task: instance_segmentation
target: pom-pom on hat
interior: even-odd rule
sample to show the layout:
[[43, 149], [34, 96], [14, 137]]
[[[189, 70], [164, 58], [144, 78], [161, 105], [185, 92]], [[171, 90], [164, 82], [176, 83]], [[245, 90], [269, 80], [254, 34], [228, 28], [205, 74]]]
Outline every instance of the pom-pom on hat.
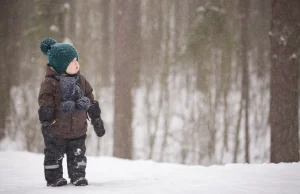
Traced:
[[78, 54], [76, 50], [72, 45], [63, 43], [57, 43], [57, 41], [52, 38], [47, 37], [40, 44], [40, 48], [43, 53], [44, 54], [48, 56], [49, 63], [53, 69], [57, 72], [61, 74], [66, 74], [66, 70], [68, 66], [74, 59], [75, 57], [78, 61]]

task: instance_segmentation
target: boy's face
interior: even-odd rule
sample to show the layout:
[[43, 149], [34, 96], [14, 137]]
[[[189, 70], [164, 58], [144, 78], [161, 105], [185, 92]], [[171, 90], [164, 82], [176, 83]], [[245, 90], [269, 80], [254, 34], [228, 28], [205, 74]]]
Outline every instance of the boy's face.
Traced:
[[80, 67], [80, 66], [76, 58], [74, 58], [74, 59], [68, 66], [66, 70], [67, 73], [71, 75], [74, 74], [75, 74], [79, 71]]

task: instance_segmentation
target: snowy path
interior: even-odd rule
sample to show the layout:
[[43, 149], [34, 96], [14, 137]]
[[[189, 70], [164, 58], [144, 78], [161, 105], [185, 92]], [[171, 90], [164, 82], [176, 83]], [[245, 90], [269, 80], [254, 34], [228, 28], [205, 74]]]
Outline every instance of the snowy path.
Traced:
[[[87, 178], [90, 184], [86, 187], [76, 187], [70, 184], [66, 186], [57, 188], [46, 187], [43, 174], [43, 155], [24, 152], [0, 152], [0, 193], [15, 194], [55, 194], [86, 194], [146, 194], [204, 194], [204, 193], [211, 194], [300, 194], [300, 163], [286, 164], [261, 164], [257, 165], [237, 164], [233, 164], [222, 166], [213, 166], [209, 167], [195, 166], [187, 166], [171, 164], [161, 164], [148, 161], [129, 161], [106, 157], [97, 158], [88, 156]], [[65, 158], [64, 161], [64, 177], [67, 178], [66, 169]]]

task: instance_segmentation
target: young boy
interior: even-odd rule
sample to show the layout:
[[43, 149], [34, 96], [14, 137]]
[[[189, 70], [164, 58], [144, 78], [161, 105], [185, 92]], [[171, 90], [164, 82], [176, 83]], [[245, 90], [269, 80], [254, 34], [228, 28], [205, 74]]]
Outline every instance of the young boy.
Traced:
[[91, 122], [98, 137], [102, 137], [105, 133], [103, 122], [100, 115], [101, 111], [98, 102], [94, 99], [92, 86], [89, 83], [79, 72], [78, 54], [75, 48], [69, 44], [57, 43], [53, 38], [46, 38], [40, 44], [40, 48], [43, 53], [48, 56], [49, 62], [46, 67], [46, 74], [45, 79], [41, 85], [38, 101], [40, 107], [38, 111], [41, 124], [41, 128], [44, 139], [45, 147], [44, 170], [47, 186], [62, 186], [67, 184], [67, 180], [63, 178], [62, 160], [65, 153], [67, 156], [67, 162], [68, 174], [72, 184], [79, 186], [89, 185], [85, 175], [86, 164], [87, 160], [85, 156], [86, 148], [85, 144], [87, 128], [87, 114], [91, 118]]

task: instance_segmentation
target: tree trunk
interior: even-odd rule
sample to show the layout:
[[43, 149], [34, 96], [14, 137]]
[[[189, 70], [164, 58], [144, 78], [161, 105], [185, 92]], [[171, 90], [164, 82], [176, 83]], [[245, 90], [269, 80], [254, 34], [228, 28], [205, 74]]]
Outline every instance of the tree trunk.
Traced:
[[163, 62], [160, 80], [161, 90], [161, 98], [162, 102], [161, 103], [164, 114], [163, 113], [164, 121], [164, 128], [162, 140], [161, 144], [161, 148], [159, 160], [162, 162], [164, 157], [165, 150], [167, 146], [168, 135], [169, 131], [168, 117], [169, 107], [169, 99], [168, 82], [167, 82], [169, 74], [170, 62], [170, 38], [171, 40], [170, 33], [170, 27], [169, 23], [170, 17], [170, 10], [172, 5], [168, 0], [164, 0], [163, 2], [162, 0], [163, 18], [163, 41], [165, 45], [164, 55], [163, 56]]
[[110, 36], [109, 25], [110, 19], [109, 21], [110, 11], [110, 6], [111, 0], [102, 0], [101, 6], [103, 14], [102, 29], [101, 29], [103, 33], [102, 42], [103, 42], [102, 51], [103, 55], [101, 56], [103, 57], [101, 67], [102, 73], [101, 71], [102, 80], [101, 78], [102, 83], [100, 83], [104, 86], [108, 86], [110, 85], [111, 69], [109, 64], [110, 54]]
[[115, 27], [116, 33], [115, 45], [116, 53], [114, 72], [115, 81], [114, 118], [114, 141], [113, 156], [128, 159], [132, 159], [132, 154], [133, 144], [131, 123], [132, 121], [132, 100], [131, 91], [133, 83], [132, 82], [132, 38], [132, 19], [131, 15], [133, 11], [133, 0], [116, 0], [116, 23]]
[[249, 11], [250, 7], [249, 2], [248, 0], [241, 0], [241, 15], [242, 13], [241, 22], [241, 60], [243, 68], [242, 79], [242, 90], [244, 103], [245, 117], [245, 162], [248, 163], [250, 162], [249, 153], [250, 136], [249, 135], [249, 69], [248, 58], [247, 54], [249, 49], [249, 39], [248, 30], [249, 32], [248, 25]]
[[133, 9], [135, 10], [132, 14], [132, 31], [131, 35], [133, 39], [132, 46], [132, 56], [133, 76], [133, 86], [135, 87], [139, 87], [140, 83], [139, 84], [140, 79], [139, 74], [140, 76], [141, 56], [142, 43], [141, 30], [141, 12], [140, 14], [141, 8], [141, 3], [139, 0], [135, 0], [134, 2], [133, 0]]
[[[8, 39], [7, 40], [8, 34], [8, 21], [9, 20], [5, 19], [0, 23], [0, 44], [2, 45], [0, 48], [0, 58], [2, 59], [0, 62], [0, 70], [1, 74], [0, 79], [0, 91], [2, 95], [0, 95], [0, 103], [1, 101], [0, 108], [0, 140], [4, 138], [5, 136], [5, 124], [7, 113], [9, 109], [8, 104], [9, 106], [10, 95], [9, 97], [10, 86], [9, 77], [8, 66], [6, 62], [6, 53], [8, 42], [7, 43]], [[9, 5], [7, 0], [3, 2], [2, 3], [2, 4], [0, 12], [0, 17], [3, 18], [8, 18], [9, 16], [9, 8], [8, 10]]]
[[272, 8], [270, 42], [271, 40], [271, 94], [269, 118], [271, 129], [271, 157], [270, 159], [272, 163], [287, 162], [299, 162], [299, 144], [298, 103], [299, 93], [298, 88], [299, 72], [299, 68], [300, 20], [300, 0], [294, 0], [290, 1], [286, 0], [272, 0], [271, 3]]
[[21, 10], [22, 6], [22, 2], [15, 0], [5, 0], [1, 2], [0, 14], [0, 18], [3, 18], [0, 24], [0, 43], [1, 47], [0, 54], [1, 61], [0, 62], [0, 103], [0, 140], [4, 138], [5, 136], [6, 121], [7, 117], [10, 113], [10, 106], [11, 102], [10, 91], [12, 86], [19, 84], [19, 78], [18, 74], [20, 59], [20, 48], [18, 44], [21, 40], [22, 27], [23, 27], [21, 20], [22, 18]]
[[239, 116], [237, 122], [235, 137], [235, 144], [233, 156], [233, 163], [237, 163], [238, 155], [239, 151], [239, 147], [240, 141], [239, 142], [240, 128], [241, 123], [243, 108], [243, 96], [241, 96], [240, 105], [239, 113], [238, 116]]

